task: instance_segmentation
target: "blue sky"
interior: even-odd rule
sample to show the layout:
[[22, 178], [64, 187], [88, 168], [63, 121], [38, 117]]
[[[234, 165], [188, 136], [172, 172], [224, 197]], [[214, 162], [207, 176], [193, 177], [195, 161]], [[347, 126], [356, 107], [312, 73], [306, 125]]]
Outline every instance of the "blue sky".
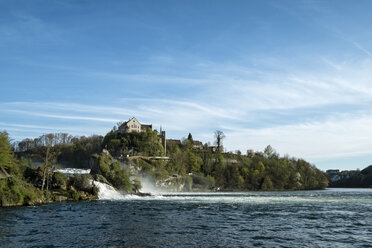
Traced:
[[155, 128], [164, 127], [169, 138], [183, 138], [192, 132], [194, 139], [213, 143], [213, 132], [218, 129], [225, 133], [224, 146], [229, 151], [253, 149], [261, 151], [269, 144], [281, 154], [305, 159], [324, 170], [333, 168], [348, 169], [364, 168], [372, 163], [372, 62], [371, 1], [217, 1], [156, 1], [32, 0], [1, 0], [0, 5], [0, 130], [6, 130], [15, 141], [52, 132], [66, 132], [76, 135], [106, 134], [117, 122], [127, 120], [133, 116], [143, 123], [152, 123]]

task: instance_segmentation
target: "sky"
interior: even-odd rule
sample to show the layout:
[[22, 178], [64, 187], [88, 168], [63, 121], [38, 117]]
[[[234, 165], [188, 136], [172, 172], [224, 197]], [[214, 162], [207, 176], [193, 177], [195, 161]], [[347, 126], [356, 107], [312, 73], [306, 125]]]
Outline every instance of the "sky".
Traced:
[[261, 152], [269, 144], [281, 155], [305, 159], [320, 169], [362, 169], [372, 163], [372, 14], [372, 1], [330, 0], [313, 1], [287, 0], [260, 1], [230, 0], [129, 1], [119, 0], [104, 1], [90, 0], [0, 0], [0, 130], [6, 130], [15, 142], [49, 133], [65, 132], [75, 135], [107, 134], [119, 121], [126, 121], [134, 116], [142, 123], [166, 130], [168, 138], [181, 139], [192, 133], [194, 139], [213, 144], [215, 130], [222, 130], [226, 137], [223, 141], [226, 151], [241, 151], [244, 155], [249, 148]]

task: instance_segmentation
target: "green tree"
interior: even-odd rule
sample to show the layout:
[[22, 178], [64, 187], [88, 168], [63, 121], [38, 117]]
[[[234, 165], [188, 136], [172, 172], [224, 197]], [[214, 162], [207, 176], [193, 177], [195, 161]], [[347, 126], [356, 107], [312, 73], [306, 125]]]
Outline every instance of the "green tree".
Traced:
[[262, 188], [260, 189], [265, 190], [272, 190], [274, 188], [273, 185], [272, 180], [271, 182], [270, 176], [265, 176], [262, 186]]
[[201, 158], [193, 153], [193, 152], [189, 150], [187, 153], [188, 157], [188, 171], [194, 173], [199, 173], [200, 171], [201, 166], [203, 162]]
[[8, 134], [5, 130], [4, 132], [0, 132], [0, 166], [4, 167], [9, 173], [13, 170], [12, 169], [14, 170], [15, 160], [14, 161], [14, 156], [8, 135]]

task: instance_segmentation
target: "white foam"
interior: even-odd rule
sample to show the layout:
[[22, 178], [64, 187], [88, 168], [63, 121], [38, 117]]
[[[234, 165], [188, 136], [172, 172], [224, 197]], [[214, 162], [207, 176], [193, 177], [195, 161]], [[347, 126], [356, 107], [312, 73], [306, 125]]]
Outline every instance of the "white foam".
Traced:
[[159, 187], [158, 187], [154, 184], [153, 180], [152, 180], [148, 177], [140, 177], [141, 187], [140, 192], [145, 193], [149, 193], [152, 195], [158, 195], [158, 196], [169, 192], [164, 189]]
[[98, 198], [101, 200], [122, 200], [127, 199], [126, 196], [117, 191], [116, 189], [111, 186], [107, 184], [96, 181], [93, 181], [93, 183], [98, 189]]
[[61, 169], [56, 169], [53, 171], [58, 172], [65, 174], [69, 176], [72, 176], [74, 174], [90, 174], [91, 170], [92, 169], [85, 169], [69, 168], [65, 168]]

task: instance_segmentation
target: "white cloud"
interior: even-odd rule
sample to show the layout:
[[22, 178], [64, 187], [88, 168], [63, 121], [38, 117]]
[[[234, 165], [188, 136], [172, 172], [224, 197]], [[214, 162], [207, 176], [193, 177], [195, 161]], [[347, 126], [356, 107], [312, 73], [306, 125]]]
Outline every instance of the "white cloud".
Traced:
[[233, 131], [226, 132], [226, 146], [232, 150], [239, 149], [244, 152], [247, 149], [262, 150], [269, 144], [279, 151], [282, 154], [289, 154], [293, 156], [309, 159], [332, 157], [333, 158], [351, 156], [365, 154], [371, 154], [372, 140], [372, 131], [370, 127], [372, 126], [372, 117], [368, 116], [355, 116], [349, 115], [339, 119], [331, 118], [323, 122], [302, 123], [298, 124], [265, 128], [245, 129], [237, 129]]
[[116, 123], [121, 120], [119, 119], [109, 118], [105, 118], [86, 116], [82, 116], [63, 114], [50, 114], [33, 111], [13, 110], [7, 110], [4, 112], [11, 112], [24, 115], [28, 115], [41, 117], [50, 118], [60, 119], [75, 120], [85, 120], [90, 121], [103, 122]]
[[[135, 82], [143, 80], [148, 81], [164, 81], [168, 87], [173, 87], [173, 81], [177, 84], [190, 86], [193, 90], [184, 94], [169, 95], [168, 99], [147, 95], [140, 98], [131, 96], [113, 99], [103, 105], [57, 102], [22, 102], [0, 103], [1, 113], [42, 117], [36, 125], [42, 127], [51, 127], [50, 120], [71, 120], [70, 126], [63, 130], [77, 132], [71, 127], [85, 124], [85, 128], [93, 133], [104, 134], [119, 121], [124, 121], [135, 115], [142, 123], [152, 123], [154, 128], [162, 127], [167, 130], [169, 138], [181, 138], [191, 132], [195, 138], [204, 142], [213, 141], [213, 130], [222, 129], [226, 134], [225, 146], [230, 150], [239, 149], [243, 151], [250, 148], [261, 151], [269, 143], [281, 153], [309, 159], [349, 156], [368, 153], [372, 143], [369, 141], [372, 133], [369, 129], [372, 123], [372, 119], [367, 116], [372, 113], [367, 107], [372, 101], [372, 90], [370, 86], [372, 81], [371, 60], [349, 61], [334, 62], [330, 57], [325, 60], [320, 58], [318, 63], [326, 69], [313, 72], [309, 70], [301, 70], [295, 67], [292, 72], [277, 70], [269, 71], [265, 74], [253, 67], [229, 64], [227, 66], [210, 63], [196, 64], [198, 77], [179, 76], [175, 77], [145, 73], [141, 76], [114, 74], [103, 72], [97, 74], [110, 78], [129, 79]], [[16, 124], [24, 125], [26, 131], [38, 130], [28, 124], [26, 117], [24, 122]], [[22, 126], [8, 125], [18, 131]], [[302, 111], [307, 111], [312, 114], [303, 114]], [[159, 85], [155, 83], [150, 87], [155, 87]]]

